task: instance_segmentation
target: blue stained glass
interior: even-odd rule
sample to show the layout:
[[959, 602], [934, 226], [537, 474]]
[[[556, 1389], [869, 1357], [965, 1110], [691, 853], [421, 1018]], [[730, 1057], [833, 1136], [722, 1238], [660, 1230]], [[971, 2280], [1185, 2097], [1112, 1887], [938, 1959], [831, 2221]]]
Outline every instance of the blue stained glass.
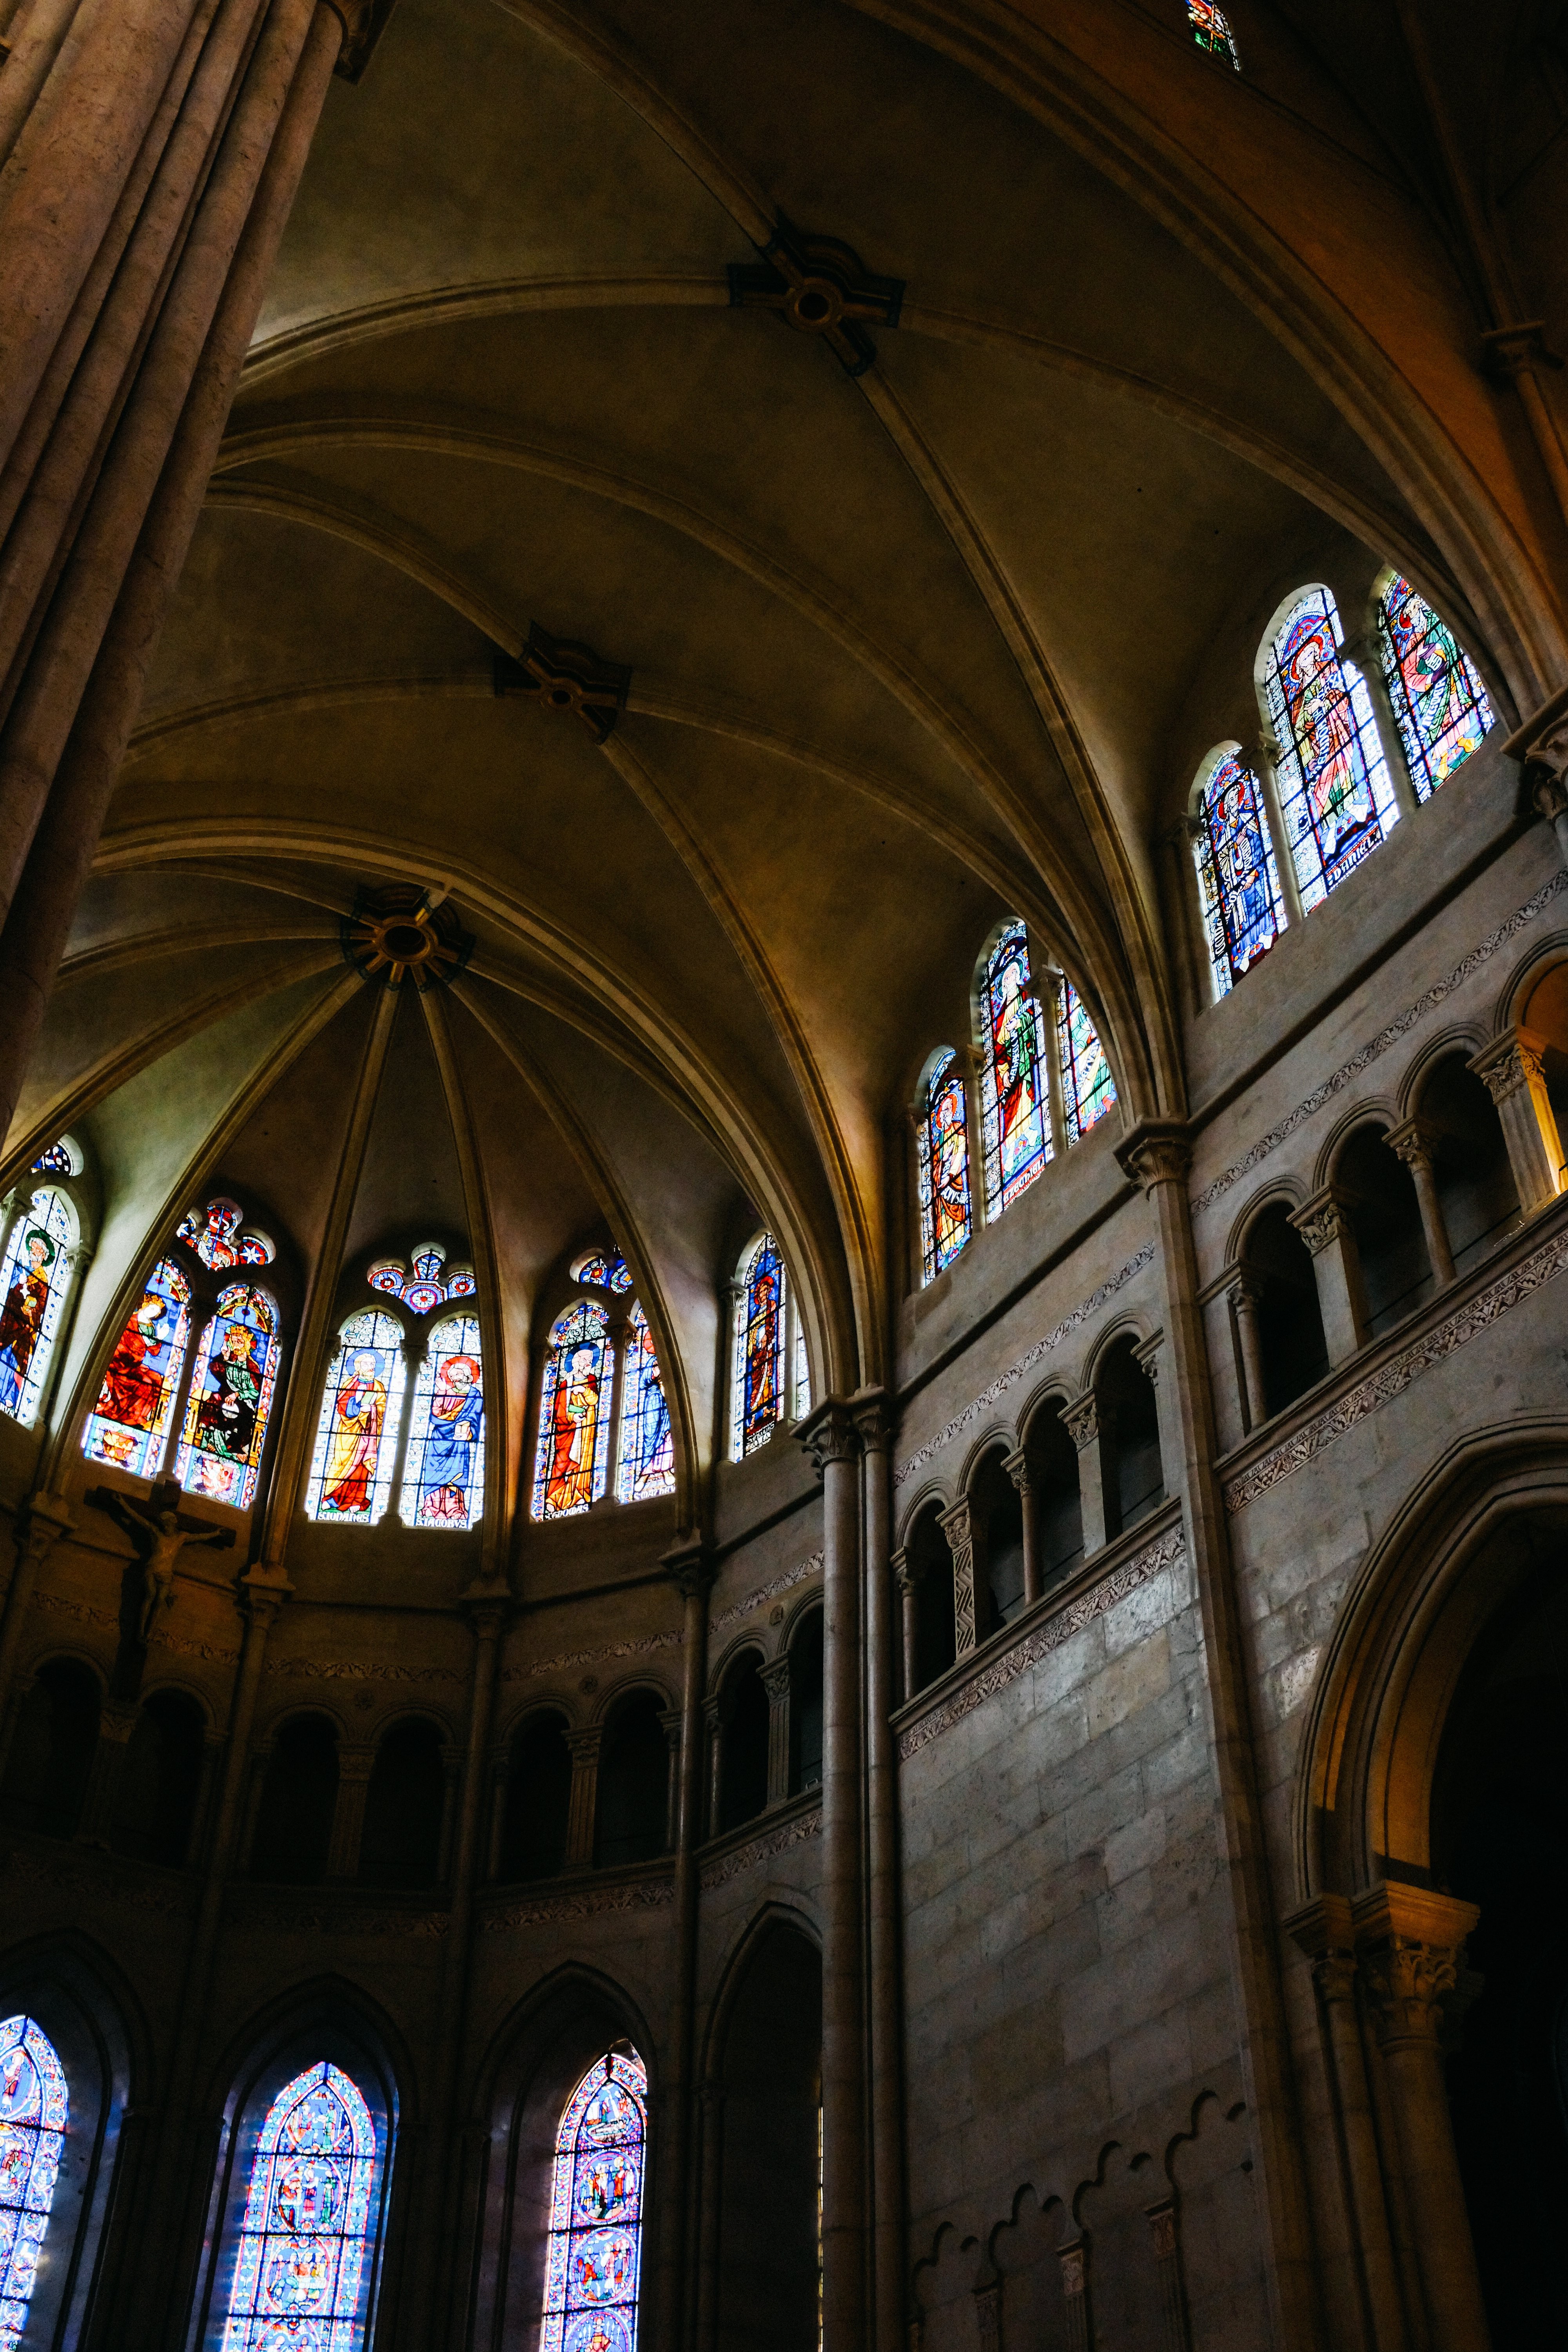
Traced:
[[643, 2189], [646, 2160], [647, 2074], [637, 2055], [613, 2050], [589, 2068], [565, 2108], [556, 2137], [539, 2352], [636, 2352]]
[[278, 1369], [277, 1313], [267, 1293], [239, 1283], [219, 1292], [215, 1316], [203, 1339], [205, 1365], [192, 1380], [182, 1440], [175, 1457], [174, 1476], [186, 1492], [245, 1511], [253, 1503]]
[[559, 1317], [551, 1330], [542, 1387], [532, 1514], [537, 1520], [569, 1516], [587, 1509], [605, 1490], [612, 1402], [613, 1361], [607, 1313], [598, 1302], [584, 1299]]
[[1223, 995], [1269, 950], [1286, 923], [1258, 781], [1236, 753], [1227, 751], [1217, 760], [1203, 790], [1198, 828], [1194, 845], [1216, 994]]
[[36, 1420], [64, 1305], [69, 1270], [66, 1253], [72, 1229], [65, 1195], [47, 1186], [37, 1190], [16, 1218], [0, 1276], [0, 1412], [26, 1425]]
[[275, 1254], [272, 1243], [262, 1234], [240, 1230], [244, 1213], [237, 1201], [220, 1195], [184, 1218], [176, 1230], [176, 1238], [187, 1244], [208, 1268], [220, 1272], [242, 1265], [263, 1265], [270, 1262]]
[[952, 1049], [947, 1049], [930, 1074], [918, 1128], [918, 1187], [921, 1220], [922, 1278], [927, 1284], [953, 1260], [971, 1236], [972, 1221], [965, 1096], [963, 1071]]
[[1202, 50], [1226, 58], [1237, 70], [1240, 71], [1240, 59], [1236, 41], [1227, 18], [1222, 10], [1210, 0], [1187, 0], [1187, 13], [1196, 46]]
[[265, 2119], [251, 2169], [220, 2352], [361, 2352], [376, 2162], [375, 2130], [365, 2101], [350, 2077], [325, 2060], [301, 2072], [279, 2093]]
[[1313, 908], [1383, 841], [1399, 816], [1364, 678], [1342, 655], [1342, 634], [1334, 600], [1326, 588], [1315, 585], [1297, 598], [1269, 647], [1263, 682], [1276, 744], [1284, 819], [1304, 911]]
[[482, 1515], [484, 1489], [484, 1417], [481, 1340], [479, 1321], [469, 1315], [448, 1318], [431, 1329], [415, 1390], [406, 1458], [400, 1496], [400, 1512], [407, 1525], [458, 1530], [471, 1527]]
[[575, 1270], [574, 1279], [585, 1286], [606, 1288], [616, 1294], [624, 1294], [633, 1287], [633, 1277], [623, 1257], [617, 1253], [607, 1254], [597, 1252], [582, 1260]]
[[1104, 1117], [1117, 1098], [1112, 1075], [1101, 1041], [1073, 983], [1063, 976], [1058, 1009], [1058, 1035], [1062, 1074], [1068, 1142], [1073, 1146]]
[[18, 2013], [0, 2021], [0, 2352], [16, 2352], [23, 2337], [47, 2226], [68, 2123], [67, 2081], [55, 2047], [35, 2019]]
[[307, 1512], [311, 1518], [363, 1525], [381, 1518], [387, 1510], [405, 1379], [401, 1328], [390, 1316], [372, 1309], [345, 1322], [327, 1378], [307, 1494]]
[[675, 1485], [672, 1429], [668, 1401], [653, 1334], [640, 1306], [634, 1304], [629, 1318], [623, 1381], [622, 1430], [617, 1480], [617, 1498], [624, 1503], [670, 1494]]
[[48, 1148], [32, 1165], [30, 1172], [37, 1174], [52, 1174], [68, 1176], [75, 1172], [71, 1150], [65, 1141], [61, 1140]]
[[1423, 802], [1480, 747], [1495, 719], [1479, 672], [1441, 619], [1402, 575], [1394, 574], [1378, 604], [1378, 622], [1384, 679], [1416, 797]]
[[106, 1368], [103, 1382], [83, 1438], [83, 1454], [89, 1459], [142, 1476], [153, 1476], [162, 1464], [188, 1344], [191, 1293], [184, 1275], [173, 1260], [165, 1258], [155, 1266], [125, 1325]]
[[784, 1263], [772, 1234], [762, 1234], [742, 1264], [736, 1306], [733, 1381], [736, 1408], [736, 1454], [742, 1457], [766, 1441], [785, 1412], [784, 1356], [786, 1286]]
[[1054, 1154], [1047, 1090], [1045, 1021], [1033, 989], [1025, 926], [1016, 919], [1008, 923], [987, 957], [979, 987], [982, 1065], [982, 1120], [987, 1213], [997, 1216], [1041, 1174]]

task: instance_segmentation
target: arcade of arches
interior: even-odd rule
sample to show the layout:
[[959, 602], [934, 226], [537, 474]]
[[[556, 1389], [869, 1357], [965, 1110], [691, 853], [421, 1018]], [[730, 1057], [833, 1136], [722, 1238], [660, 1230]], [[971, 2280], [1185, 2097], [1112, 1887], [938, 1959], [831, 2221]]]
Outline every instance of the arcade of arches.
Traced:
[[1568, 1680], [1568, 15], [1562, 0], [0, 0], [0, 2352], [1502, 2352], [1568, 2335], [1568, 1854], [1562, 1801]]

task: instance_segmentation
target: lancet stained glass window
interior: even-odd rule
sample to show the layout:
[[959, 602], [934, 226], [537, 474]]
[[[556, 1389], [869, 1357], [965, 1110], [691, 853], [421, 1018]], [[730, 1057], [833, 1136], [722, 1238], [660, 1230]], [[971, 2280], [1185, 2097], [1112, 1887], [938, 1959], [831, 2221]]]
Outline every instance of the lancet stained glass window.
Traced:
[[616, 1485], [618, 1499], [624, 1503], [670, 1494], [675, 1485], [672, 1429], [663, 1378], [652, 1331], [639, 1304], [633, 1304], [628, 1322], [623, 1378], [622, 1424]]
[[431, 1329], [415, 1390], [400, 1501], [401, 1516], [407, 1525], [460, 1530], [471, 1527], [482, 1515], [484, 1489], [483, 1361], [479, 1322], [473, 1316], [460, 1315], [445, 1318]]
[[1479, 748], [1495, 718], [1479, 672], [1440, 618], [1402, 575], [1394, 574], [1378, 604], [1378, 625], [1384, 680], [1416, 797], [1423, 802]]
[[1327, 589], [1314, 585], [1297, 597], [1268, 650], [1263, 683], [1269, 720], [1276, 743], [1285, 825], [1304, 910], [1311, 909], [1384, 840], [1399, 816], [1364, 678], [1342, 655], [1342, 634], [1334, 600]]
[[784, 1262], [772, 1234], [764, 1233], [751, 1248], [740, 1267], [733, 1338], [734, 1452], [742, 1458], [765, 1441], [785, 1413], [786, 1281]]
[[185, 1276], [173, 1260], [165, 1257], [153, 1268], [110, 1358], [100, 1391], [84, 1434], [83, 1451], [89, 1459], [151, 1478], [160, 1469], [173, 1417], [189, 1337], [191, 1293]]
[[1226, 16], [1211, 0], [1187, 0], [1187, 12], [1196, 46], [1202, 50], [1226, 58], [1237, 70], [1240, 70], [1240, 59], [1235, 37]]
[[1032, 985], [1026, 937], [1021, 920], [1010, 921], [992, 949], [982, 971], [979, 988], [982, 1061], [982, 1118], [987, 1214], [999, 1215], [1042, 1171], [1054, 1154], [1047, 1089], [1045, 1021]]
[[1225, 752], [1215, 762], [1202, 791], [1194, 851], [1203, 901], [1205, 929], [1216, 995], [1222, 996], [1266, 954], [1286, 925], [1277, 872], [1258, 780], [1236, 752]]
[[401, 1328], [391, 1316], [371, 1309], [344, 1323], [326, 1381], [307, 1495], [307, 1512], [311, 1518], [364, 1525], [380, 1519], [388, 1508], [405, 1379]]
[[26, 2014], [15, 2014], [0, 2022], [0, 2352], [16, 2352], [23, 2338], [40, 2255], [47, 2230], [68, 2123], [68, 2106], [66, 2077], [55, 2047], [37, 2021]]
[[270, 1263], [276, 1253], [268, 1237], [258, 1232], [241, 1231], [244, 1213], [238, 1202], [226, 1196], [219, 1196], [206, 1203], [203, 1210], [187, 1214], [177, 1229], [176, 1238], [188, 1244], [210, 1270], [225, 1271], [239, 1265], [259, 1265]]
[[580, 1513], [604, 1495], [606, 1478], [614, 1370], [607, 1313], [597, 1301], [577, 1301], [552, 1326], [542, 1386], [532, 1513], [537, 1520]]
[[72, 1228], [67, 1197], [50, 1186], [37, 1190], [15, 1220], [0, 1275], [0, 1412], [28, 1426], [37, 1419], [46, 1377], [62, 1315], [69, 1274], [67, 1254]]
[[643, 2189], [645, 2178], [647, 2073], [638, 2056], [616, 2049], [589, 2067], [567, 2105], [556, 2136], [539, 2352], [636, 2352]]
[[1060, 985], [1058, 1010], [1058, 1029], [1068, 1142], [1073, 1146], [1103, 1118], [1117, 1099], [1112, 1074], [1101, 1041], [1074, 985], [1064, 974]]
[[268, 1294], [247, 1284], [234, 1284], [220, 1291], [191, 1384], [174, 1475], [186, 1492], [246, 1511], [253, 1502], [278, 1370], [277, 1313]]
[[232, 2283], [220, 2352], [361, 2352], [376, 2163], [375, 2131], [366, 2103], [350, 2076], [324, 2060], [304, 2070], [280, 2090], [267, 2115], [251, 2168]]
[[921, 1223], [923, 1280], [928, 1283], [954, 1259], [971, 1236], [972, 1222], [964, 1079], [962, 1068], [952, 1048], [945, 1050], [929, 1076], [918, 1129], [918, 1185]]

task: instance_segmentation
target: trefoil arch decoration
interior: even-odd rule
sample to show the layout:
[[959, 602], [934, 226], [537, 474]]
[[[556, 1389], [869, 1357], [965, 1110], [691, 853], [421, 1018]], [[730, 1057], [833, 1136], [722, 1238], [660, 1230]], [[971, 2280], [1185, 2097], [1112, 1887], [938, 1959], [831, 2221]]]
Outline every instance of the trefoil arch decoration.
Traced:
[[622, 1253], [613, 1244], [585, 1253], [572, 1263], [571, 1279], [583, 1292], [557, 1315], [549, 1330], [542, 1378], [531, 1511], [536, 1521], [574, 1516], [610, 1496], [622, 1504], [669, 1496], [675, 1489], [674, 1433], [666, 1381], [652, 1326], [636, 1291], [636, 1280]]
[[617, 1251], [592, 1251], [576, 1262], [572, 1270], [572, 1279], [586, 1287], [604, 1289], [617, 1295], [628, 1293], [634, 1288], [634, 1278], [624, 1258]]
[[1302, 910], [1310, 911], [1385, 839], [1400, 814], [1366, 680], [1346, 653], [1337, 603], [1326, 585], [1304, 587], [1291, 600], [1265, 647], [1261, 674], [1265, 718], [1272, 739], [1285, 829]]
[[44, 1155], [30, 1174], [45, 1173], [45, 1181], [22, 1189], [16, 1197], [0, 1263], [0, 1412], [26, 1426], [36, 1425], [42, 1414], [50, 1370], [79, 1255], [77, 1246], [81, 1237], [80, 1213], [67, 1183], [81, 1166], [60, 1168], [55, 1156], [68, 1148], [61, 1144]]
[[1424, 803], [1481, 744], [1496, 719], [1479, 671], [1442, 619], [1402, 574], [1391, 569], [1384, 576], [1377, 601], [1376, 620], [1384, 680], [1416, 800]]
[[448, 1264], [447, 1250], [435, 1241], [419, 1244], [410, 1251], [407, 1262], [399, 1257], [384, 1257], [373, 1262], [364, 1276], [371, 1288], [403, 1304], [422, 1317], [444, 1303], [476, 1296], [477, 1281], [473, 1266], [466, 1262]]
[[647, 2145], [647, 2071], [638, 2054], [626, 2045], [609, 2051], [586, 2071], [565, 2106], [555, 2137], [539, 2352], [636, 2352]]
[[33, 2017], [18, 2013], [0, 2021], [0, 2352], [16, 2352], [24, 2338], [36, 2280], [48, 2231], [68, 2119], [68, 2086], [60, 2058], [47, 2034]]
[[1267, 954], [1287, 924], [1262, 784], [1237, 744], [1216, 748], [1206, 759], [1193, 794], [1192, 838], [1215, 995], [1223, 996]]
[[482, 1344], [478, 1316], [459, 1314], [447, 1317], [431, 1330], [415, 1385], [405, 1465], [400, 1492], [400, 1512], [407, 1526], [460, 1530], [472, 1528], [482, 1516], [485, 1475]]
[[922, 1280], [928, 1284], [952, 1263], [971, 1237], [973, 1223], [969, 1166], [967, 1092], [963, 1069], [952, 1047], [942, 1047], [931, 1062], [921, 1088], [916, 1127], [919, 1205], [921, 1217]]
[[1206, 53], [1215, 55], [1226, 60], [1237, 72], [1241, 67], [1237, 47], [1227, 16], [1211, 0], [1187, 0], [1187, 16], [1196, 47]]
[[221, 2352], [268, 2352], [275, 2346], [321, 2347], [321, 2352], [361, 2352], [363, 2311], [373, 2265], [377, 2163], [376, 2131], [366, 2100], [350, 2075], [324, 2059], [298, 2074], [280, 2089], [267, 2113], [252, 2160], [221, 2339]]
[[779, 1425], [804, 1418], [810, 1408], [809, 1371], [804, 1333], [782, 1254], [771, 1231], [756, 1234], [741, 1255], [734, 1281], [731, 1333], [730, 1451], [739, 1461], [768, 1441]]
[[382, 1519], [389, 1507], [405, 1382], [403, 1328], [388, 1312], [370, 1308], [344, 1320], [327, 1375], [307, 1490], [306, 1510], [312, 1519], [363, 1526]]
[[276, 1255], [274, 1244], [264, 1233], [245, 1229], [245, 1213], [238, 1202], [220, 1194], [205, 1203], [200, 1210], [193, 1210], [177, 1226], [175, 1238], [192, 1247], [203, 1265], [212, 1271], [222, 1271], [244, 1265], [260, 1266], [271, 1263]]

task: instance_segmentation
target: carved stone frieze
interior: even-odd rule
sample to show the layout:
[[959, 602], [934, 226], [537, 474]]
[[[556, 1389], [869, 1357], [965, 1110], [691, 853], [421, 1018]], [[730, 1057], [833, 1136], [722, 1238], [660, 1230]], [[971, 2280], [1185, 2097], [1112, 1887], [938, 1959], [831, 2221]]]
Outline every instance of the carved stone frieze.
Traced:
[[822, 1819], [819, 1806], [773, 1831], [746, 1842], [701, 1869], [700, 1884], [704, 1892], [716, 1889], [759, 1865], [821, 1835]]
[[617, 1914], [657, 1911], [669, 1907], [673, 1902], [673, 1881], [668, 1876], [599, 1887], [582, 1886], [568, 1894], [548, 1895], [489, 1910], [480, 1922], [485, 1932], [497, 1932]]

